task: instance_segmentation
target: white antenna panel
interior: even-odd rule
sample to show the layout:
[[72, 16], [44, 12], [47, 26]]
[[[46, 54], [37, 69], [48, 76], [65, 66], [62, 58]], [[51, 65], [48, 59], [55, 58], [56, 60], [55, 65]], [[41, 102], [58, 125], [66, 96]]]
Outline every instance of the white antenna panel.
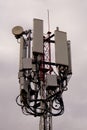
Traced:
[[36, 53], [43, 53], [43, 20], [38, 19], [34, 19], [33, 22], [33, 26], [34, 30], [33, 35], [33, 52]]
[[67, 41], [67, 37], [66, 32], [61, 32], [63, 31], [56, 30], [55, 33], [55, 50], [56, 62], [57, 64], [64, 65], [68, 66], [69, 65], [68, 62], [68, 52]]
[[22, 70], [23, 69], [22, 64], [22, 60], [25, 56], [24, 55], [24, 40], [22, 36], [20, 39], [20, 57], [19, 66], [19, 70]]

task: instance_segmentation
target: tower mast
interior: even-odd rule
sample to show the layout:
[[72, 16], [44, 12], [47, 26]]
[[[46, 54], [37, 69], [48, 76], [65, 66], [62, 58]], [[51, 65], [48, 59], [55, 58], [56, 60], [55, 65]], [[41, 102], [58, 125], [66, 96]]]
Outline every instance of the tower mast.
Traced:
[[[40, 119], [39, 130], [53, 130], [52, 125], [52, 117], [55, 116], [59, 116], [63, 114], [64, 112], [64, 105], [62, 95], [65, 90], [66, 92], [69, 79], [70, 76], [71, 78], [72, 73], [71, 58], [71, 54], [70, 41], [67, 41], [67, 37], [66, 32], [61, 31], [60, 32], [58, 28], [54, 31], [54, 35], [50, 32], [49, 11], [48, 12], [48, 31], [46, 36], [43, 35], [43, 20], [38, 19], [34, 19], [33, 22], [33, 26], [34, 30], [32, 36], [32, 30], [23, 31], [25, 30], [21, 26], [17, 26], [12, 29], [12, 32], [20, 44], [20, 52], [19, 67], [19, 71], [18, 75], [20, 87], [20, 93], [17, 97], [16, 100], [17, 104], [21, 107], [23, 114], [28, 115], [32, 115], [35, 117], [40, 117]], [[56, 61], [52, 63], [51, 57], [51, 53], [52, 47], [51, 49], [51, 44], [55, 45], [55, 56]], [[56, 68], [56, 72], [54, 71], [54, 67]], [[18, 99], [20, 98], [20, 102], [18, 102], [19, 100]], [[33, 46], [31, 45], [33, 42]]]

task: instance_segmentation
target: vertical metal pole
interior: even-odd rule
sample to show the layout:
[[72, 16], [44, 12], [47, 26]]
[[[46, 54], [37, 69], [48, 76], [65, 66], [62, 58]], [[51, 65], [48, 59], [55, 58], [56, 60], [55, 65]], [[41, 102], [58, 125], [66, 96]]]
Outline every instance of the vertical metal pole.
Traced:
[[28, 58], [32, 57], [31, 56], [31, 30], [29, 30], [28, 39]]
[[[47, 113], [45, 114], [44, 115], [40, 117], [40, 130], [52, 130], [52, 118], [51, 114], [50, 117], [48, 113]], [[44, 45], [45, 50], [44, 48], [45, 51], [44, 52], [44, 58], [43, 58], [45, 62], [46, 59], [47, 62], [51, 62], [51, 52], [50, 39], [49, 40], [46, 44], [47, 45]], [[45, 81], [47, 80], [43, 80], [43, 82], [44, 86], [41, 86], [41, 98], [45, 99], [46, 98], [48, 97], [48, 92], [46, 92], [46, 85]], [[49, 72], [51, 75], [51, 65], [49, 65]], [[51, 32], [48, 32], [48, 39], [50, 36]], [[49, 104], [48, 102], [48, 106], [50, 107], [51, 101]], [[43, 73], [44, 75], [43, 77], [45, 78], [45, 73]], [[43, 103], [42, 106], [43, 108]], [[50, 109], [51, 111], [51, 108]]]
[[22, 70], [22, 66], [23, 58], [27, 57], [26, 56], [26, 49], [27, 49], [25, 45], [23, 37], [21, 37], [20, 40], [20, 57], [19, 66], [19, 70]]
[[48, 16], [48, 32], [50, 32], [50, 23], [49, 14], [49, 10], [47, 10]]
[[[49, 48], [49, 53], [48, 51], [49, 57], [49, 62], [51, 62], [51, 47], [50, 43], [51, 45], [50, 40], [49, 38], [48, 44]], [[51, 75], [51, 65], [49, 65], [50, 73]], [[48, 32], [48, 37], [50, 37], [51, 32]]]
[[[46, 117], [49, 119], [47, 119], [49, 127], [48, 130], [52, 130], [52, 115], [48, 116], [50, 117]], [[51, 47], [50, 38], [48, 42], [49, 48], [49, 62], [51, 62]], [[51, 65], [49, 65], [49, 69], [50, 69], [49, 73], [51, 74]], [[48, 32], [48, 37], [50, 37], [51, 32]], [[50, 110], [51, 112], [51, 109], [50, 104], [51, 106], [51, 100], [49, 104]]]

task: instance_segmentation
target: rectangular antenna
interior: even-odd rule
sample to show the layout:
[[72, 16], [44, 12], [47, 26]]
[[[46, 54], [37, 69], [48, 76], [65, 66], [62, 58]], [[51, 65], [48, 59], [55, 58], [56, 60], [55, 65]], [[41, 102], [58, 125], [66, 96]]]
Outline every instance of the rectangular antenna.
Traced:
[[24, 45], [24, 40], [22, 36], [20, 39], [20, 57], [19, 66], [19, 70], [22, 70], [23, 68], [22, 59], [26, 57], [25, 52], [26, 51]]
[[33, 53], [43, 53], [43, 20], [38, 19], [34, 19], [33, 22], [33, 26], [34, 30], [33, 35]]
[[67, 41], [68, 51], [68, 56], [69, 62], [68, 73], [71, 74], [72, 74], [72, 69], [71, 56], [71, 46], [70, 41]]
[[68, 52], [67, 41], [67, 37], [66, 32], [61, 32], [63, 31], [56, 30], [55, 33], [55, 50], [56, 62], [57, 64], [64, 65], [68, 66], [69, 62], [68, 64]]

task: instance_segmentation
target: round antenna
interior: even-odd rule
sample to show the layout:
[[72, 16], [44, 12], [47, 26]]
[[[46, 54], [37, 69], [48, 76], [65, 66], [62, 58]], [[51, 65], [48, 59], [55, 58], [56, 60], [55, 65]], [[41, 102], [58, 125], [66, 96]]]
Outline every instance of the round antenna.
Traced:
[[12, 33], [16, 36], [14, 37], [18, 38], [22, 35], [23, 31], [23, 28], [20, 26], [16, 26], [12, 29]]

